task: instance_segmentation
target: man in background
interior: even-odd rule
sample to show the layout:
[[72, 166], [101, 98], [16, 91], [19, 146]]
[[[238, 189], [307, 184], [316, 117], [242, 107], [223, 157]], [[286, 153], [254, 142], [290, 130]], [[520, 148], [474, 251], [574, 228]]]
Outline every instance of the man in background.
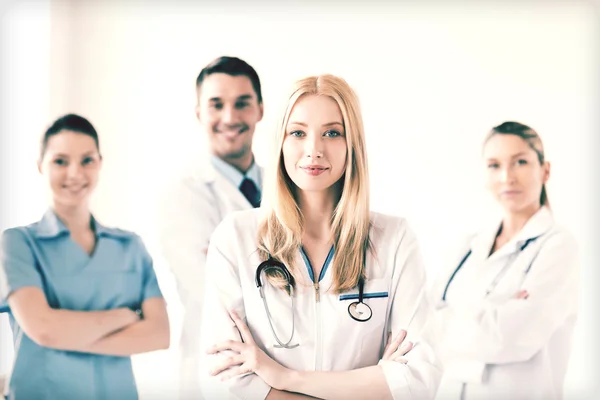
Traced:
[[198, 382], [198, 358], [204, 289], [205, 265], [210, 236], [225, 216], [231, 212], [260, 206], [262, 179], [262, 170], [256, 163], [252, 149], [253, 137], [256, 125], [263, 118], [263, 104], [260, 80], [254, 68], [239, 58], [225, 56], [216, 59], [203, 68], [196, 80], [197, 97], [196, 116], [208, 139], [209, 154], [199, 157], [199, 162], [169, 187], [161, 204], [159, 215], [159, 235], [163, 256], [176, 281], [178, 294], [184, 309], [182, 331], [179, 347], [180, 353], [180, 395], [182, 399], [202, 398]]

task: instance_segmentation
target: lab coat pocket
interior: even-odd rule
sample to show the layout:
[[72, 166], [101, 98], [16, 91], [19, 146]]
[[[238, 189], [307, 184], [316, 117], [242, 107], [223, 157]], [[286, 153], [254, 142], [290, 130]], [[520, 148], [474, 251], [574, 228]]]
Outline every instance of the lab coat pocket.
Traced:
[[[360, 349], [357, 349], [360, 356], [360, 364], [355, 367], [359, 367], [377, 364], [379, 359], [384, 336], [384, 332], [387, 319], [389, 301], [390, 297], [389, 290], [389, 280], [385, 279], [372, 279], [365, 282], [363, 294], [363, 301], [364, 305], [359, 305], [359, 299], [358, 288], [339, 296], [339, 301], [346, 310], [347, 318], [350, 322], [349, 331], [356, 335], [357, 343], [360, 343]], [[350, 314], [360, 317], [358, 321], [352, 318]], [[370, 315], [370, 319], [364, 320], [365, 313]], [[355, 313], [362, 310], [362, 314]]]

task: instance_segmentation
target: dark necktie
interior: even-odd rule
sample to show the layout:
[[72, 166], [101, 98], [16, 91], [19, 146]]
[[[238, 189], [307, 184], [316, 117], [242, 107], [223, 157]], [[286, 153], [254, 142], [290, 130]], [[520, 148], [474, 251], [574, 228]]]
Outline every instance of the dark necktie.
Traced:
[[240, 186], [240, 190], [244, 195], [248, 201], [252, 204], [252, 206], [256, 208], [260, 206], [261, 198], [260, 194], [257, 187], [251, 179], [244, 178]]

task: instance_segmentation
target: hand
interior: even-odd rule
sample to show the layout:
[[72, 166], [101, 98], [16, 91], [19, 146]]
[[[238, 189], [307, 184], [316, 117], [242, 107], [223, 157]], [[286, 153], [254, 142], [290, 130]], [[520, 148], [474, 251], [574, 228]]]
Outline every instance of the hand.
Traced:
[[137, 313], [136, 311], [129, 308], [122, 308], [119, 310], [121, 314], [126, 322], [126, 325], [132, 324], [139, 321], [141, 318], [141, 313]]
[[529, 293], [525, 290], [520, 290], [515, 296], [516, 299], [527, 299], [529, 295]]
[[222, 381], [236, 376], [254, 372], [264, 380], [271, 387], [278, 390], [285, 390], [285, 383], [292, 371], [282, 366], [272, 359], [257, 346], [247, 326], [233, 310], [230, 314], [240, 333], [243, 342], [230, 340], [214, 345], [206, 352], [209, 354], [214, 354], [225, 351], [231, 350], [237, 353], [224, 358], [223, 362], [221, 363], [210, 372], [212, 376], [220, 375]]
[[405, 364], [409, 361], [402, 357], [407, 354], [414, 347], [412, 342], [403, 343], [406, 338], [407, 334], [406, 330], [401, 330], [400, 332], [392, 342], [391, 337], [392, 339], [391, 332], [388, 336], [388, 341], [385, 348], [382, 360], [387, 360], [399, 362]]

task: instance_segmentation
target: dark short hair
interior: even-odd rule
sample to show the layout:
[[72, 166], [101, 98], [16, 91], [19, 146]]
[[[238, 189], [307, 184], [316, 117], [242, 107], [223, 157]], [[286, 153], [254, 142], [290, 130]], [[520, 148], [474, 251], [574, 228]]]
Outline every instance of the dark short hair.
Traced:
[[199, 74], [196, 80], [196, 86], [199, 90], [203, 82], [209, 75], [216, 73], [223, 73], [232, 76], [245, 76], [249, 78], [256, 94], [258, 102], [262, 104], [262, 95], [260, 79], [255, 69], [242, 59], [235, 57], [223, 56], [214, 60], [204, 67]]
[[85, 118], [75, 114], [67, 114], [55, 120], [49, 128], [48, 128], [43, 136], [41, 146], [40, 159], [43, 157], [47, 149], [48, 142], [51, 137], [65, 130], [73, 131], [79, 133], [87, 135], [94, 139], [96, 146], [99, 152], [99, 141], [97, 132], [91, 123]]

